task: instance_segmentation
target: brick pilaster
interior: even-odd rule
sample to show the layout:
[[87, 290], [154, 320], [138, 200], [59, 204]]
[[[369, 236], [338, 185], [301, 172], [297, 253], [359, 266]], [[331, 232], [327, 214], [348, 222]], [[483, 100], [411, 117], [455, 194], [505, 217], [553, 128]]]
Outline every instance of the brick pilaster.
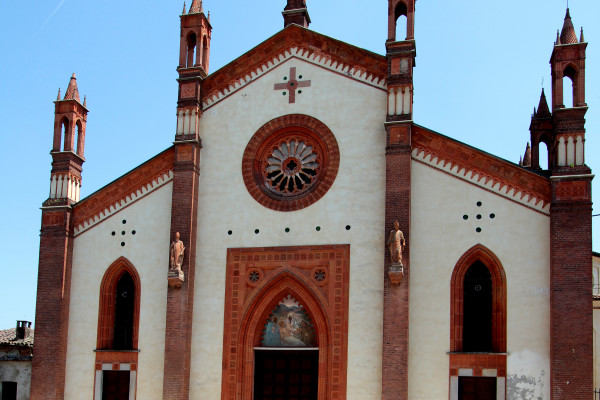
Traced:
[[390, 263], [390, 256], [386, 245], [381, 248], [385, 250], [384, 287], [382, 377], [382, 400], [408, 400], [408, 351], [409, 326], [410, 230], [411, 172], [411, 122], [386, 123], [387, 138], [386, 159], [385, 241], [393, 227], [394, 221], [398, 220], [406, 241], [406, 246], [403, 252], [404, 278], [401, 283], [396, 285], [391, 283], [388, 274]]
[[35, 326], [35, 338], [30, 397], [33, 400], [62, 400], [64, 395], [70, 296], [73, 244], [72, 226], [71, 222], [72, 214], [72, 207], [65, 202], [55, 201], [55, 203], [65, 203], [54, 206], [46, 206], [42, 208], [42, 225], [41, 229]]
[[[193, 308], [196, 250], [196, 244], [198, 209], [198, 190], [199, 166], [201, 145], [198, 139], [174, 142], [175, 162], [174, 167], [171, 220], [171, 241], [175, 240], [175, 233], [179, 232], [185, 247], [182, 269], [185, 274], [185, 281], [181, 287], [168, 287], [167, 304], [164, 369], [163, 400], [184, 400], [189, 399], [191, 346], [192, 336]], [[167, 284], [167, 272], [168, 266], [165, 266], [165, 284]]]
[[579, 175], [555, 175], [551, 177], [552, 189], [551, 222], [551, 394], [552, 400], [582, 400], [591, 398], [593, 387], [593, 331], [592, 308], [592, 221], [591, 184], [592, 176], [587, 169], [586, 173]]

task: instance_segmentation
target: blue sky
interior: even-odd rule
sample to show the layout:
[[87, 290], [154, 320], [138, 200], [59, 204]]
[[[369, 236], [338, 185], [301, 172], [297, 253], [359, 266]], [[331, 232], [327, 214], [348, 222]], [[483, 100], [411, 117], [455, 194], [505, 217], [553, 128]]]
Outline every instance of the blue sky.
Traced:
[[[13, 327], [17, 318], [34, 321], [41, 203], [48, 197], [54, 113], [54, 104], [59, 86], [63, 95], [72, 72], [76, 72], [81, 96], [87, 95], [88, 115], [82, 195], [86, 196], [171, 145], [176, 128], [177, 74], [179, 43], [179, 17], [183, 4], [179, 1], [117, 1], [35, 0], [26, 2], [2, 2], [0, 85], [0, 115], [3, 127], [0, 167], [5, 172], [0, 199], [0, 268], [0, 329]], [[415, 70], [414, 122], [516, 163], [525, 150], [532, 110], [538, 103], [543, 80], [547, 95], [551, 96], [549, 60], [557, 30], [562, 27], [567, 2], [563, 0], [531, 0], [513, 3], [466, 0], [460, 2], [418, 0], [416, 20], [417, 66]], [[215, 71], [283, 28], [282, 11], [286, 0], [204, 0], [204, 11], [210, 11], [213, 28], [209, 70]], [[312, 30], [384, 55], [387, 35], [387, 1], [307, 0]], [[599, 0], [571, 0], [570, 7], [577, 34], [582, 25], [588, 45], [586, 72], [587, 125], [586, 161], [593, 171], [600, 170], [600, 49]], [[594, 219], [594, 250], [600, 251], [600, 216]], [[593, 198], [600, 198], [600, 185], [596, 181]]]

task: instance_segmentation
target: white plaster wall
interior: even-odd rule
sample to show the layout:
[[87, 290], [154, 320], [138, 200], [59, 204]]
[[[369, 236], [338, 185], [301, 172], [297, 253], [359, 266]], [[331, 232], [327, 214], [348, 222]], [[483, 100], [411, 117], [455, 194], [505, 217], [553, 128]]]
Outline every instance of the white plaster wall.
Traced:
[[[540, 213], [413, 160], [412, 164], [411, 229], [410, 252], [411, 257], [409, 357], [409, 398], [415, 400], [448, 399], [450, 332], [450, 283], [453, 270], [460, 257], [474, 245], [481, 244], [490, 249], [499, 259], [506, 273], [507, 285], [507, 349], [510, 354], [507, 361], [507, 399], [538, 399], [549, 398], [550, 339], [549, 274], [549, 216]], [[483, 228], [480, 233], [475, 232], [477, 227]], [[495, 216], [494, 220], [489, 217], [492, 212]], [[463, 215], [468, 215], [468, 220], [463, 220]], [[481, 221], [475, 217], [482, 214]]]
[[17, 382], [17, 400], [29, 400], [30, 396], [30, 391], [31, 373], [32, 365], [31, 361], [4, 361], [0, 363], [0, 398], [2, 395], [2, 387], [1, 382]]
[[[65, 400], [76, 400], [93, 397], [95, 362], [100, 284], [108, 267], [121, 256], [127, 258], [139, 273], [141, 282], [138, 381], [138, 399], [162, 399], [162, 394], [167, 285], [172, 183], [168, 183], [75, 238], [74, 247], [66, 376]], [[112, 231], [116, 232], [115, 236], [110, 235]], [[123, 240], [126, 246], [121, 246]]]
[[[226, 248], [296, 245], [351, 244], [348, 382], [347, 400], [377, 399], [381, 397], [382, 300], [384, 243], [385, 135], [384, 125], [387, 96], [386, 92], [349, 79], [298, 59], [291, 59], [228, 98], [205, 111], [202, 117], [200, 134], [202, 141], [197, 253], [191, 375], [191, 399], [220, 399], [222, 367], [226, 257]], [[327, 194], [312, 206], [295, 212], [277, 212], [263, 207], [250, 196], [243, 182], [241, 171], [242, 155], [251, 137], [265, 123], [277, 117], [294, 113], [306, 114], [318, 119], [327, 125], [336, 137], [341, 156], [337, 178]], [[281, 91], [274, 91], [273, 86], [289, 75], [290, 67], [297, 67], [297, 73], [312, 84], [296, 96], [296, 103], [291, 105]], [[316, 225], [321, 227], [320, 233], [315, 230]]]

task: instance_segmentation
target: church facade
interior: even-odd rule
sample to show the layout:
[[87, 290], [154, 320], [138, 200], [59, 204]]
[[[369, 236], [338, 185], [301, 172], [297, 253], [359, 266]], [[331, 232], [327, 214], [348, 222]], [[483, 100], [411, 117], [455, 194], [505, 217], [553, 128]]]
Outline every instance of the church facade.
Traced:
[[[303, 399], [395, 399], [590, 399], [594, 387], [591, 264], [591, 172], [585, 163], [585, 40], [576, 34], [568, 12], [552, 53], [552, 93], [550, 107], [543, 92], [531, 123], [531, 145], [520, 164], [511, 163], [419, 125], [413, 120], [413, 70], [415, 66], [415, 0], [389, 0], [389, 25], [385, 56], [312, 32], [305, 0], [288, 0], [283, 13], [284, 29], [219, 70], [209, 74], [211, 23], [198, 0], [182, 12], [175, 144], [84, 199], [80, 195], [88, 108], [79, 96], [75, 75], [56, 102], [50, 197], [43, 203], [31, 399]], [[562, 81], [568, 77], [573, 83], [573, 107], [565, 108]], [[540, 142], [548, 146], [548, 169], [539, 167]], [[406, 36], [395, 37], [398, 19], [406, 20]]]

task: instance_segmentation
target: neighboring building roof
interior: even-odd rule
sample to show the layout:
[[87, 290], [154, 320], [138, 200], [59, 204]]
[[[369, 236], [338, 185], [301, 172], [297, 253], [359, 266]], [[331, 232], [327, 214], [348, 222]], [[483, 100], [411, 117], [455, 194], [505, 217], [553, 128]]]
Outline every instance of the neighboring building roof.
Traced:
[[16, 328], [11, 328], [4, 330], [0, 330], [0, 347], [24, 347], [33, 348], [34, 340], [34, 329], [30, 328], [25, 328], [25, 334], [23, 339], [17, 339]]

